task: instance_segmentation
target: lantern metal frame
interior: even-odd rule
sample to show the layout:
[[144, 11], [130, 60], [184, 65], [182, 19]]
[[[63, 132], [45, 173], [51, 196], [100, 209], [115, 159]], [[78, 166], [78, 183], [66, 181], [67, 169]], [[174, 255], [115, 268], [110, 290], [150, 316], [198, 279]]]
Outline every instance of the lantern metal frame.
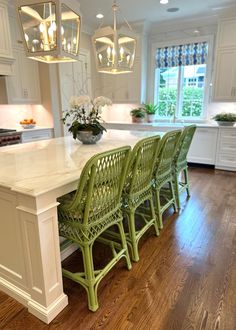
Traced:
[[[130, 25], [124, 17], [125, 22], [128, 27], [128, 29], [123, 26], [117, 29], [117, 11], [120, 9], [114, 0], [112, 7], [113, 13], [113, 28], [110, 26], [103, 27], [99, 27], [95, 32], [92, 38], [93, 47], [95, 56], [96, 67], [98, 72], [102, 73], [113, 74], [120, 74], [129, 73], [133, 72], [133, 68], [134, 62], [137, 43], [137, 34], [133, 32]], [[105, 38], [108, 36], [113, 36], [114, 56], [114, 63], [110, 66], [101, 66], [99, 63], [99, 55], [96, 47], [96, 43], [100, 39]], [[118, 56], [119, 52], [119, 48], [118, 39], [119, 35], [123, 35], [124, 37], [133, 41], [134, 45], [133, 55], [132, 56], [129, 67], [125, 67], [118, 64], [119, 60]]]
[[[73, 62], [78, 61], [79, 51], [79, 46], [81, 30], [81, 23], [82, 17], [79, 8], [79, 4], [75, 5], [75, 1], [71, 0], [17, 0], [17, 5], [18, 19], [21, 29], [20, 28], [24, 47], [26, 52], [26, 56], [34, 60], [46, 63], [52, 63]], [[21, 8], [25, 6], [31, 6], [39, 4], [50, 4], [55, 5], [55, 11], [56, 33], [56, 46], [54, 50], [31, 51], [29, 50], [25, 36], [25, 32], [23, 26], [20, 15]], [[61, 35], [62, 19], [62, 5], [64, 5], [74, 13], [78, 16], [78, 27], [76, 39], [77, 44], [77, 54], [75, 55], [64, 50], [63, 48]]]

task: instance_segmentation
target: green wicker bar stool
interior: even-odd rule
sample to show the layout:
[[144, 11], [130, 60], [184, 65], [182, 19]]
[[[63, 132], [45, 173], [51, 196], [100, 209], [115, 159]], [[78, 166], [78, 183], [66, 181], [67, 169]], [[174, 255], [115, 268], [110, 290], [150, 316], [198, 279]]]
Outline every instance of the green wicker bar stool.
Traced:
[[160, 151], [158, 155], [154, 172], [153, 189], [154, 200], [155, 202], [156, 212], [159, 224], [159, 228], [162, 229], [163, 225], [162, 216], [164, 211], [172, 205], [173, 205], [175, 212], [177, 211], [177, 207], [174, 189], [173, 180], [174, 182], [173, 173], [173, 159], [175, 154], [177, 143], [179, 139], [181, 134], [181, 130], [174, 130], [176, 131], [171, 131], [165, 134], [161, 141]]
[[[126, 234], [126, 238], [127, 242], [131, 248], [131, 252], [132, 260], [137, 262], [139, 260], [138, 247], [138, 243], [140, 239], [151, 226], [154, 226], [157, 237], [159, 234], [158, 225], [155, 213], [152, 195], [152, 180], [155, 161], [160, 143], [160, 136], [153, 136], [155, 137], [146, 138], [138, 142], [135, 146], [132, 152], [123, 192], [123, 210], [128, 219], [128, 231]], [[135, 216], [138, 214], [142, 225], [141, 229], [137, 229], [136, 222]], [[147, 204], [145, 208], [145, 212], [138, 211], [138, 207], [144, 203]]]
[[[101, 280], [120, 259], [125, 257], [128, 269], [131, 269], [131, 265], [123, 225], [123, 216], [121, 208], [121, 195], [126, 175], [130, 152], [130, 147], [123, 147], [96, 155], [89, 160], [83, 169], [77, 191], [66, 195], [59, 199], [60, 204], [58, 208], [59, 232], [61, 236], [78, 244], [82, 252], [84, 268], [84, 272], [73, 273], [63, 268], [63, 275], [80, 284], [86, 289], [88, 297], [88, 306], [91, 311], [96, 311], [98, 307], [97, 291], [98, 285]], [[93, 257], [93, 245], [96, 239], [110, 246], [112, 251], [112, 258], [106, 266], [102, 269], [94, 270]], [[101, 237], [101, 234], [113, 225], [117, 225], [120, 236], [120, 243], [114, 242]]]
[[[177, 146], [173, 164], [173, 168], [174, 184], [176, 199], [178, 209], [180, 209], [181, 208], [180, 203], [180, 195], [185, 189], [189, 198], [190, 196], [190, 189], [188, 173], [187, 156], [193, 137], [196, 130], [196, 125], [191, 125], [186, 127], [185, 127], [182, 133]], [[182, 180], [181, 175], [182, 173], [184, 177]]]

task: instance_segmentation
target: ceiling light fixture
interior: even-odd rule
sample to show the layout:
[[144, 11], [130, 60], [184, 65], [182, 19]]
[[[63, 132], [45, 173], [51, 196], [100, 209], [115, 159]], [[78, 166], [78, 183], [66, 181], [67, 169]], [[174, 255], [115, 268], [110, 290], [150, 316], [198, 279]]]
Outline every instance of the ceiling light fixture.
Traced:
[[43, 0], [18, 0], [17, 2], [22, 34], [27, 57], [46, 63], [52, 63], [69, 62], [78, 60], [79, 45], [81, 16], [78, 10], [78, 5], [75, 5], [73, 1], [69, 0], [55, 0], [51, 1]]
[[133, 71], [133, 67], [135, 54], [136, 44], [136, 38], [129, 24], [126, 19], [124, 19], [128, 29], [124, 27], [117, 29], [117, 13], [119, 8], [115, 0], [112, 5], [113, 15], [113, 28], [109, 26], [97, 29], [92, 39], [93, 41], [96, 63], [98, 72], [114, 74], [127, 73]]
[[96, 18], [101, 19], [105, 16], [104, 15], [100, 13], [99, 12], [96, 16]]
[[168, 4], [169, 1], [167, 0], [160, 0], [160, 4]]

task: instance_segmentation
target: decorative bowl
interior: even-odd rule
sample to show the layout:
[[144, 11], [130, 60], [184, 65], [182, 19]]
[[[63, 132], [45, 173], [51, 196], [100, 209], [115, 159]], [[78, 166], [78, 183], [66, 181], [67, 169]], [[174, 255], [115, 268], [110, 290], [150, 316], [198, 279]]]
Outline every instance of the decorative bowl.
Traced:
[[83, 143], [84, 144], [96, 144], [96, 142], [100, 140], [103, 134], [103, 132], [98, 133], [100, 134], [95, 135], [94, 136], [92, 131], [79, 131], [77, 135], [77, 139]]
[[235, 122], [225, 121], [216, 121], [219, 126], [234, 126]]
[[31, 129], [35, 127], [37, 125], [33, 124], [21, 124], [22, 128], [27, 129]]

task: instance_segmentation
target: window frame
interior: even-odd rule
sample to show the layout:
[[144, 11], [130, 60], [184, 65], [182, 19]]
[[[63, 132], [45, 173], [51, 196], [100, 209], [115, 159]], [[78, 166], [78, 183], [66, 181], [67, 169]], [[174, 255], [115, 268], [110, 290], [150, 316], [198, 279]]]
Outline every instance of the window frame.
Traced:
[[[181, 121], [190, 122], [204, 122], [207, 118], [207, 108], [211, 96], [212, 76], [213, 51], [213, 42], [214, 38], [211, 34], [206, 36], [202, 36], [185, 39], [181, 39], [163, 42], [154, 42], [151, 47], [152, 49], [151, 54], [152, 58], [151, 63], [151, 73], [152, 81], [150, 85], [150, 89], [151, 93], [149, 96], [153, 103], [157, 104], [157, 90], [159, 75], [155, 72], [159, 69], [156, 66], [156, 53], [158, 48], [168, 47], [171, 46], [175, 46], [192, 43], [200, 42], [204, 42], [204, 41], [208, 43], [208, 56], [206, 64], [205, 87], [204, 96], [202, 116], [200, 117], [190, 117], [186, 118], [181, 116], [180, 103], [181, 101], [179, 97], [180, 93], [179, 94], [181, 74], [179, 74], [178, 81], [177, 107], [177, 115], [176, 121], [183, 122]], [[170, 118], [166, 117], [164, 118], [156, 115], [156, 119], [160, 121], [169, 121], [173, 119], [172, 117]], [[183, 71], [183, 65], [181, 71]]]

